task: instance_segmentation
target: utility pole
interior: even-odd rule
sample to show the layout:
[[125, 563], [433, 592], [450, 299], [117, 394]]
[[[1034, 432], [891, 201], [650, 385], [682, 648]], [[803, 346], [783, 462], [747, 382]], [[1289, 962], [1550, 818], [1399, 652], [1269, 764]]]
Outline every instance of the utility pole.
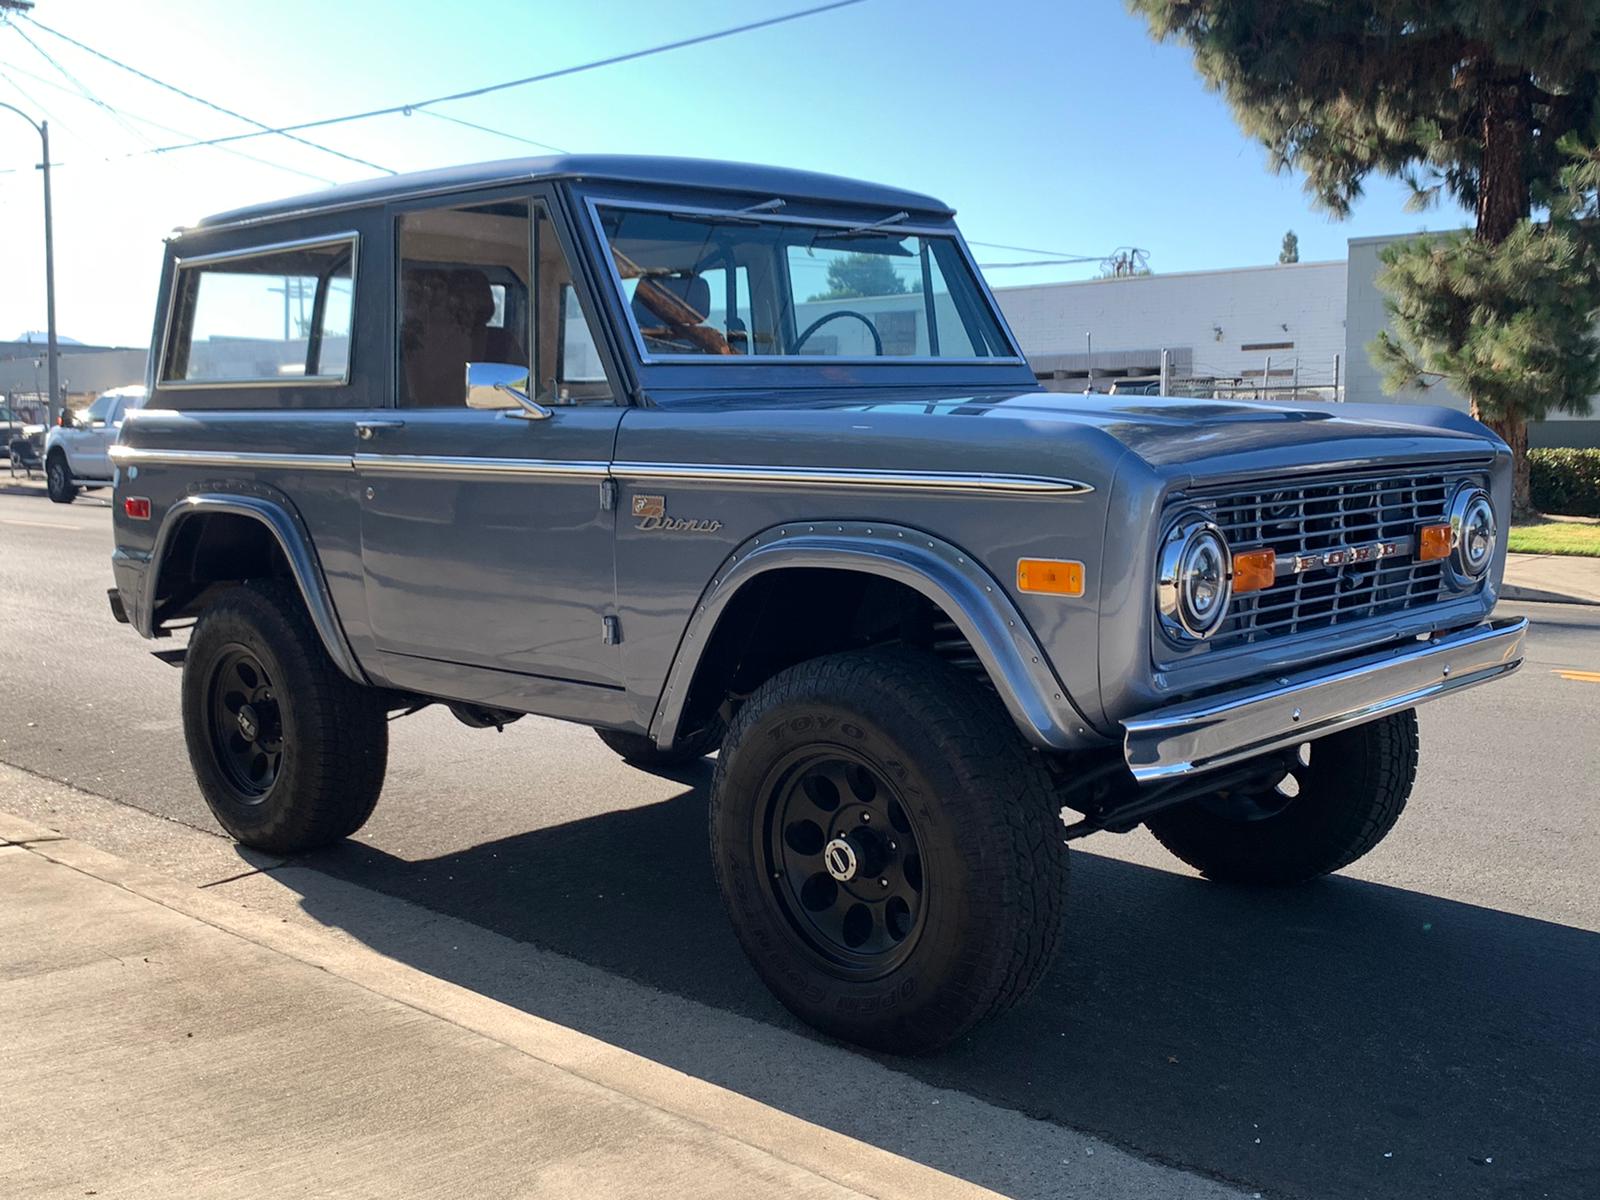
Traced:
[[[63, 398], [60, 391], [58, 342], [55, 309], [55, 288], [53, 238], [53, 223], [48, 122], [44, 120], [37, 121], [10, 103], [0, 102], [0, 107], [16, 114], [28, 123], [39, 135], [41, 143], [41, 169], [43, 183], [44, 237], [46, 280], [48, 386], [47, 419], [53, 423], [60, 412]], [[33, 7], [31, 0], [0, 0], [0, 12], [27, 12]]]
[[1085, 394], [1091, 394], [1093, 390], [1092, 340], [1092, 332], [1086, 331], [1085, 335], [1086, 343], [1086, 379]]

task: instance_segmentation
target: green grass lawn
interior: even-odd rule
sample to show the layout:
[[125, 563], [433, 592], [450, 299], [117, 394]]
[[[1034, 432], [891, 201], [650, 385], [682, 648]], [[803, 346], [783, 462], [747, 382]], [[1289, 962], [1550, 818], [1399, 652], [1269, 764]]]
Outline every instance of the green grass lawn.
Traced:
[[1600, 557], [1600, 521], [1570, 518], [1563, 520], [1550, 520], [1516, 526], [1511, 529], [1508, 544], [1510, 551], [1518, 553], [1566, 555]]

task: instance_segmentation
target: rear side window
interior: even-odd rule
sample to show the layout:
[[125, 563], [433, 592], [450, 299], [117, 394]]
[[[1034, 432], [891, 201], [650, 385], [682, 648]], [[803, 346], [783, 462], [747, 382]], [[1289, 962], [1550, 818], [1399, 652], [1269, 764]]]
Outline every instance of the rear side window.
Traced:
[[164, 385], [262, 384], [274, 386], [339, 383], [347, 379], [352, 323], [356, 238], [352, 236], [179, 261], [161, 378]]

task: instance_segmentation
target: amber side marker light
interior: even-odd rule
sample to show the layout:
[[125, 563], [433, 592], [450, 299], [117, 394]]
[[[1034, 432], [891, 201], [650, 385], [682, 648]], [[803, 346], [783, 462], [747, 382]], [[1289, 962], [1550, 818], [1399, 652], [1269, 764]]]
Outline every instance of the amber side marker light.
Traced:
[[1248, 593], [1265, 589], [1273, 585], [1276, 575], [1276, 552], [1270, 549], [1235, 553], [1233, 557], [1233, 572], [1232, 591], [1236, 594]]
[[1080, 598], [1084, 593], [1085, 579], [1084, 563], [1070, 560], [1025, 559], [1018, 559], [1016, 580], [1018, 591]]
[[1421, 561], [1433, 561], [1448, 558], [1452, 548], [1452, 530], [1450, 524], [1438, 524], [1423, 527], [1419, 533], [1417, 558]]

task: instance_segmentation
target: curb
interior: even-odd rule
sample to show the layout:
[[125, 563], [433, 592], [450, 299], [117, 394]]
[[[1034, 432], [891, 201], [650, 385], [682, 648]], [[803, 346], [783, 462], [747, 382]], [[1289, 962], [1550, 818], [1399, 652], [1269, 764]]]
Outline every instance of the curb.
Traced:
[[1600, 606], [1600, 600], [1514, 585], [1502, 585], [1498, 597], [1503, 601], [1518, 601], [1566, 604], [1584, 606]]
[[791, 1115], [740, 1094], [435, 977], [364, 946], [351, 945], [324, 930], [283, 921], [221, 897], [215, 896], [0, 810], [0, 845], [26, 851], [298, 962], [327, 972], [367, 991], [516, 1050], [568, 1074], [742, 1144], [851, 1191], [877, 1197], [921, 1200], [998, 1195], [973, 1183]]

